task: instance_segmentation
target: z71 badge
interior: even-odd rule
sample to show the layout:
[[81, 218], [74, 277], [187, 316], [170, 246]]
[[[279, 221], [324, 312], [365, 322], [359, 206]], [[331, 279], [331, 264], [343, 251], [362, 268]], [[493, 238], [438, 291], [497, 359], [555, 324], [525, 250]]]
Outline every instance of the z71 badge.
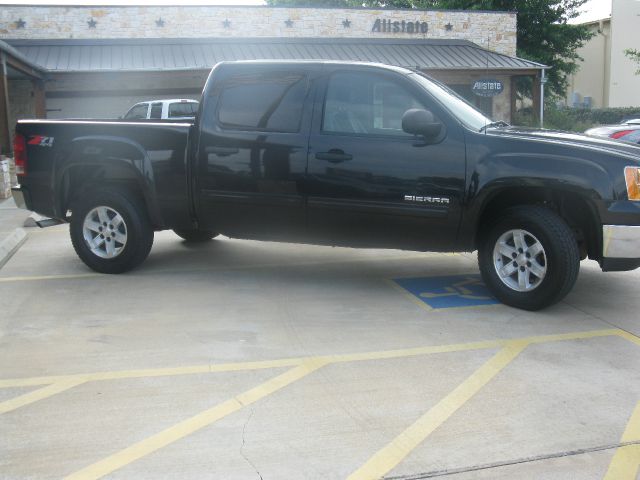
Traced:
[[54, 137], [49, 137], [37, 135], [34, 135], [29, 138], [28, 144], [31, 145], [37, 145], [43, 147], [52, 147], [54, 142]]
[[405, 195], [404, 198], [405, 201], [409, 201], [425, 203], [438, 204], [450, 204], [450, 199], [446, 197], [419, 196]]

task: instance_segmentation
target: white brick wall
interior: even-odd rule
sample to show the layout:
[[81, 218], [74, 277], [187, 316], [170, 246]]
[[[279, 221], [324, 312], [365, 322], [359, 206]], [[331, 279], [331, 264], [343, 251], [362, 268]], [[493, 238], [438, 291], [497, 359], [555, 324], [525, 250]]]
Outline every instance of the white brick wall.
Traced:
[[[501, 53], [514, 56], [516, 52], [516, 14], [500, 12], [386, 10], [362, 9], [337, 9], [193, 6], [182, 7], [170, 6], [103, 7], [3, 5], [0, 11], [0, 38], [49, 39], [149, 38], [222, 37], [302, 37], [411, 38], [443, 38], [468, 40]], [[376, 19], [404, 22], [427, 22], [428, 33], [371, 32]], [[89, 19], [97, 21], [96, 28], [89, 28]], [[158, 18], [164, 21], [163, 28], [156, 25]], [[18, 20], [25, 22], [24, 28], [18, 28]], [[343, 26], [344, 19], [351, 22], [349, 28]], [[229, 20], [230, 26], [225, 29], [223, 20]], [[290, 28], [286, 24], [287, 19], [294, 22]], [[451, 30], [445, 29], [448, 24], [452, 26]]]

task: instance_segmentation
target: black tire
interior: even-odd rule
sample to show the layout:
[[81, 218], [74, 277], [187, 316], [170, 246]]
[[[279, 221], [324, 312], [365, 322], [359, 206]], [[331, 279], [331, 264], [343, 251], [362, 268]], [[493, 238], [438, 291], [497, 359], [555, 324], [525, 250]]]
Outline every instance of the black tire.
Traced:
[[[134, 268], [144, 261], [150, 252], [154, 238], [154, 232], [147, 214], [143, 201], [127, 191], [114, 189], [102, 189], [83, 195], [72, 206], [72, 217], [70, 227], [70, 234], [73, 246], [80, 259], [89, 267], [97, 272], [111, 274], [123, 273]], [[99, 207], [106, 207], [108, 215], [115, 212], [122, 217], [124, 226], [116, 227], [116, 232], [111, 232], [111, 235], [124, 235], [125, 242], [118, 244], [115, 239], [112, 245], [119, 245], [118, 252], [111, 258], [103, 258], [97, 253], [93, 252], [85, 237], [85, 220], [90, 213]], [[103, 239], [101, 248], [107, 245], [107, 239]], [[94, 213], [94, 220], [99, 217]], [[105, 230], [110, 227], [106, 225]]]
[[[580, 263], [580, 255], [576, 239], [569, 227], [562, 218], [549, 209], [541, 206], [532, 206], [525, 205], [510, 208], [502, 211], [481, 237], [478, 252], [478, 261], [481, 274], [485, 284], [495, 297], [503, 303], [521, 309], [533, 311], [542, 309], [559, 301], [567, 295], [574, 285], [578, 275]], [[537, 276], [529, 273], [530, 262], [520, 267], [518, 262], [526, 262], [530, 259], [521, 256], [522, 251], [514, 247], [515, 253], [520, 252], [513, 262], [504, 260], [510, 257], [503, 256], [500, 261], [494, 261], [494, 250], [499, 240], [509, 237], [511, 231], [523, 230], [530, 234], [523, 236], [532, 244], [534, 239], [544, 250], [537, 258], [536, 265], [544, 265], [546, 272], [541, 279]], [[510, 281], [506, 270], [500, 269], [505, 277], [504, 282], [498, 272], [498, 266], [502, 265], [506, 269], [509, 263], [516, 269], [510, 278], [515, 284], [521, 279], [518, 270], [523, 270], [523, 276], [533, 285], [530, 290], [520, 291], [513, 288], [522, 288], [522, 284], [511, 287], [506, 283]]]
[[185, 240], [189, 242], [204, 242], [209, 241], [214, 238], [220, 234], [210, 231], [204, 230], [174, 230], [174, 233]]

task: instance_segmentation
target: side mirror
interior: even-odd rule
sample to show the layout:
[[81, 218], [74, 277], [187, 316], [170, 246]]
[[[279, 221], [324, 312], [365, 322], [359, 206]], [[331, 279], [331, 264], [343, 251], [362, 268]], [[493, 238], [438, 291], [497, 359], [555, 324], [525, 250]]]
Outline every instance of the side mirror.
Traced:
[[429, 110], [419, 109], [409, 109], [402, 115], [402, 127], [403, 131], [410, 134], [421, 135], [428, 139], [434, 139], [438, 137], [442, 131], [443, 127], [442, 123], [435, 119], [434, 115]]

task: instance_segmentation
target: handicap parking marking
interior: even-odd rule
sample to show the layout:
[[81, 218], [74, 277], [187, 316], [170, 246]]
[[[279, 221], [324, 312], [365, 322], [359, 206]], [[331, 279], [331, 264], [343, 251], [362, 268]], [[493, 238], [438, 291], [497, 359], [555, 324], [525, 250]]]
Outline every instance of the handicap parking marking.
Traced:
[[468, 307], [499, 304], [500, 302], [491, 295], [479, 274], [460, 275], [432, 277], [402, 278], [393, 280], [396, 284], [423, 303], [434, 309], [441, 309], [461, 307]]

